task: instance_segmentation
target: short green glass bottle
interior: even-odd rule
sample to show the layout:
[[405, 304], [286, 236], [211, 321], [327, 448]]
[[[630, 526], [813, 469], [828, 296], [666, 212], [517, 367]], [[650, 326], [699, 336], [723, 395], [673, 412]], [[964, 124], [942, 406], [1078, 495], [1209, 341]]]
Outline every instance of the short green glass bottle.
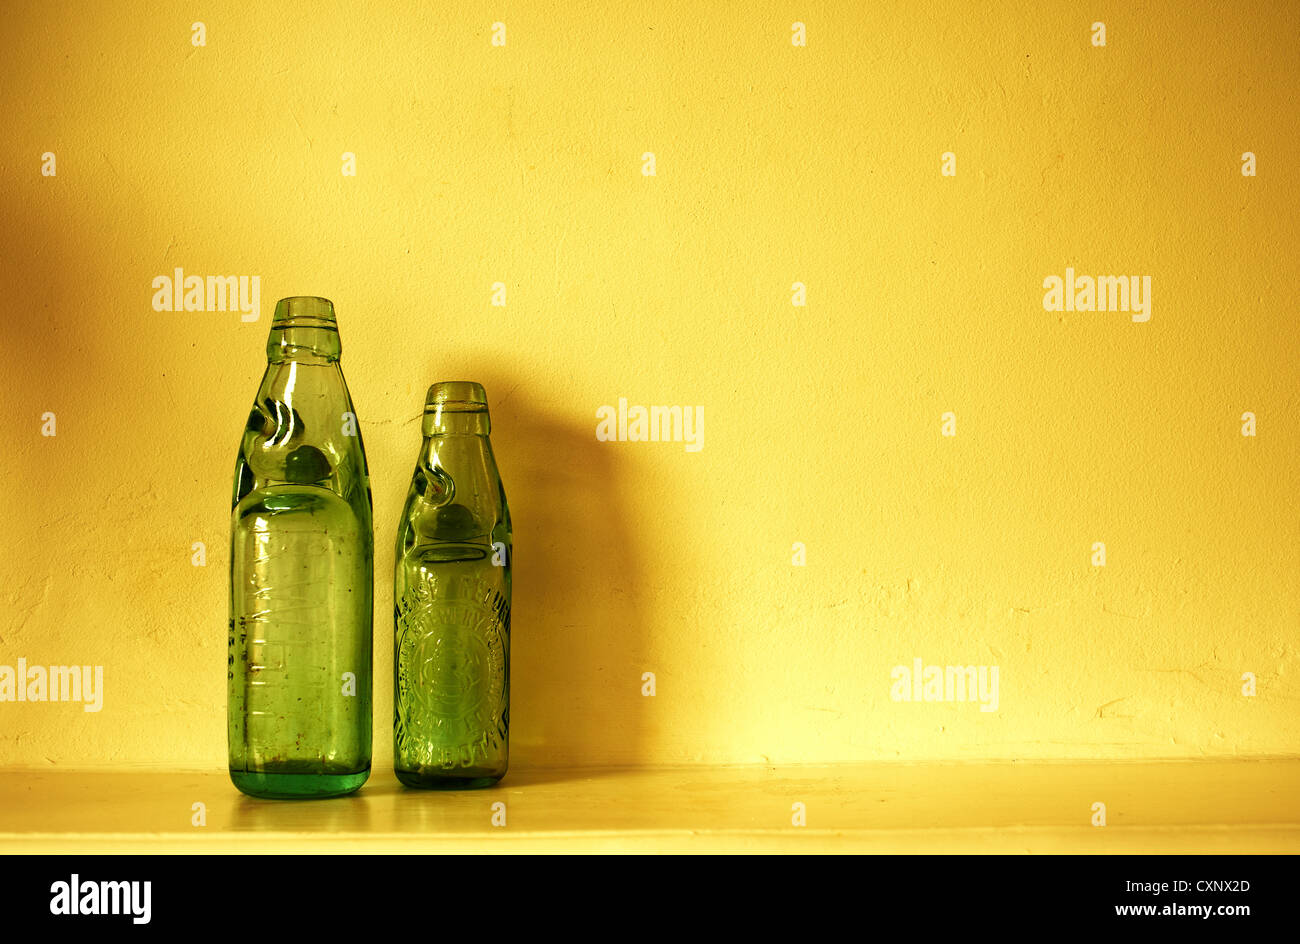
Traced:
[[423, 441], [399, 526], [396, 545], [394, 679], [394, 763], [397, 779], [411, 787], [439, 789], [473, 788], [491, 785], [504, 776], [508, 763], [510, 623], [512, 546], [510, 513], [489, 439], [490, 420], [484, 387], [474, 382], [441, 382], [429, 387], [423, 420]]
[[373, 529], [371, 497], [363, 442], [340, 364], [341, 347], [332, 303], [320, 297], [292, 297], [278, 301], [267, 345], [268, 364], [240, 444], [233, 494], [228, 671], [228, 740], [230, 777], [239, 790], [252, 796], [278, 798], [341, 796], [364, 784], [371, 767]]

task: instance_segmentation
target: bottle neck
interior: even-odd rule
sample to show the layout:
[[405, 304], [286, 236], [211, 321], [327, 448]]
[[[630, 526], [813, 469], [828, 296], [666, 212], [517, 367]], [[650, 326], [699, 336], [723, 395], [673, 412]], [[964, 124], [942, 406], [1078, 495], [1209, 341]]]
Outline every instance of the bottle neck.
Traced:
[[426, 429], [419, 456], [419, 463], [429, 470], [442, 469], [455, 476], [463, 475], [477, 469], [482, 469], [492, 461], [487, 416], [483, 414], [459, 414], [430, 433]]
[[456, 500], [471, 501], [472, 496], [487, 489], [497, 474], [489, 437], [490, 425], [487, 412], [449, 412], [427, 413], [424, 419], [424, 435], [417, 463], [417, 490], [430, 505], [439, 506]]
[[279, 326], [273, 325], [268, 339], [266, 351], [269, 364], [282, 364], [288, 362], [319, 365], [337, 362], [341, 355], [341, 346], [337, 329], [332, 326], [303, 326], [291, 325]]
[[473, 411], [452, 411], [432, 407], [427, 410], [423, 418], [423, 435], [427, 444], [430, 439], [448, 437], [475, 436], [486, 437], [490, 435], [490, 419], [487, 410]]
[[270, 364], [293, 362], [303, 364], [326, 364], [340, 360], [341, 348], [333, 305], [328, 299], [314, 296], [294, 296], [282, 299], [277, 303], [267, 344], [267, 357]]
[[416, 488], [430, 504], [437, 505], [453, 501], [458, 494], [461, 500], [473, 504], [477, 501], [471, 497], [489, 493], [497, 475], [489, 437], [491, 427], [485, 392], [480, 385], [472, 382], [439, 382], [430, 387], [422, 422], [423, 441], [418, 462]]

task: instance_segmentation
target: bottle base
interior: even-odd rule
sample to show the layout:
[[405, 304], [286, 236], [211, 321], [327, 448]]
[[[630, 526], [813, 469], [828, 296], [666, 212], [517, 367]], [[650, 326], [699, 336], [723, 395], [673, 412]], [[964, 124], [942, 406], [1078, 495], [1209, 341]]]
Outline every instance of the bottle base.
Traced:
[[449, 790], [478, 789], [492, 786], [501, 780], [506, 772], [470, 768], [461, 770], [436, 770], [414, 771], [396, 769], [394, 772], [398, 780], [407, 787], [430, 790]]
[[305, 799], [338, 797], [353, 793], [367, 781], [370, 772], [368, 768], [358, 772], [340, 774], [336, 773], [249, 771], [230, 770], [230, 777], [234, 785], [244, 794], [255, 797], [273, 799]]

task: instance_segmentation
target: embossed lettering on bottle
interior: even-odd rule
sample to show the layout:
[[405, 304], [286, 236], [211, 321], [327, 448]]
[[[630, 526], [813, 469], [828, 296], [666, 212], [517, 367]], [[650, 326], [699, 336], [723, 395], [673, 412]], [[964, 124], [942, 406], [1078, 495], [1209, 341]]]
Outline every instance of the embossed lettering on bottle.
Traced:
[[424, 440], [399, 529], [395, 578], [394, 713], [395, 773], [404, 784], [423, 787], [487, 786], [504, 775], [508, 762], [510, 598], [512, 551], [509, 513], [488, 438], [489, 424], [485, 393], [477, 383], [437, 383], [429, 390], [424, 423]]

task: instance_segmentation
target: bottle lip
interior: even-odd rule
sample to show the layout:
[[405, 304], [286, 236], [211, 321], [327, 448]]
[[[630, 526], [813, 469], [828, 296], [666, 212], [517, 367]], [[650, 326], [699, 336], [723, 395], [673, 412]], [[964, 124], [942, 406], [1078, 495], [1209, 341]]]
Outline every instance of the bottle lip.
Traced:
[[272, 328], [297, 327], [316, 327], [337, 329], [335, 310], [331, 300], [317, 296], [292, 296], [279, 299], [276, 305], [272, 321]]
[[443, 413], [488, 413], [488, 404], [485, 390], [481, 384], [471, 381], [443, 381], [434, 383], [428, 388], [424, 411], [426, 415], [439, 415]]

